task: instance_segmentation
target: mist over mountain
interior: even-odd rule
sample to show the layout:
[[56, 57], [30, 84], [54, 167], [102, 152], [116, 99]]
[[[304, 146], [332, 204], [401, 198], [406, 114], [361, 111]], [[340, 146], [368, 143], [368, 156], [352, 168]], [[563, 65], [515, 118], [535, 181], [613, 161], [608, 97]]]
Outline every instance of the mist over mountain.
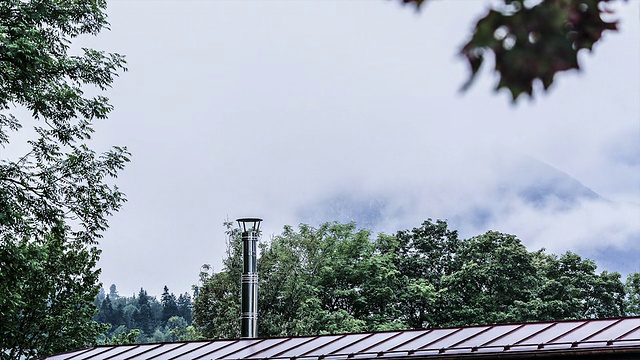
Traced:
[[[625, 274], [640, 270], [640, 227], [630, 220], [638, 210], [638, 204], [620, 204], [604, 198], [571, 176], [540, 161], [529, 157], [513, 157], [494, 163], [489, 170], [494, 176], [469, 177], [468, 182], [452, 181], [453, 185], [446, 190], [442, 180], [436, 181], [427, 178], [419, 182], [406, 181], [405, 186], [387, 187], [354, 187], [336, 190], [315, 202], [298, 210], [298, 217], [301, 222], [316, 225], [326, 221], [356, 222], [359, 227], [390, 234], [399, 230], [416, 227], [427, 218], [447, 220], [451, 228], [458, 230], [463, 239], [492, 230], [515, 234], [532, 250], [543, 248], [556, 253], [572, 251], [596, 261], [601, 270], [617, 271]], [[594, 215], [602, 213], [603, 208], [610, 218]]]

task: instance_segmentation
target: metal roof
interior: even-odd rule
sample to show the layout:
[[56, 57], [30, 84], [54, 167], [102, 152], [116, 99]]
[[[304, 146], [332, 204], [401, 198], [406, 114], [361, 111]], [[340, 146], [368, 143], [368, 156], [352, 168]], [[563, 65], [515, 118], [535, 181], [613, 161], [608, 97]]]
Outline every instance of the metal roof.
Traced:
[[493, 325], [452, 328], [411, 330], [300, 337], [203, 341], [115, 346], [101, 346], [50, 356], [47, 360], [85, 359], [98, 360], [140, 360], [144, 359], [173, 360], [199, 359], [234, 360], [244, 359], [251, 360], [279, 359], [288, 360], [398, 359], [463, 358], [471, 357], [492, 358], [507, 358], [552, 355], [601, 354], [633, 354], [635, 358], [640, 358], [640, 317], [627, 318]]

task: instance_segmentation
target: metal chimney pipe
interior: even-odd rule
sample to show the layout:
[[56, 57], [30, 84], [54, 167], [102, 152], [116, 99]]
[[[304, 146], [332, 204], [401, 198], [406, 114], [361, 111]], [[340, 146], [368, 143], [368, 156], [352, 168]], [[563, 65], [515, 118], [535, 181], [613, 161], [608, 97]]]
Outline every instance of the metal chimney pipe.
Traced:
[[241, 296], [241, 338], [257, 338], [258, 304], [258, 284], [257, 261], [257, 247], [260, 223], [263, 219], [255, 218], [241, 218], [237, 220], [242, 231], [243, 255], [243, 272], [241, 278], [242, 291]]

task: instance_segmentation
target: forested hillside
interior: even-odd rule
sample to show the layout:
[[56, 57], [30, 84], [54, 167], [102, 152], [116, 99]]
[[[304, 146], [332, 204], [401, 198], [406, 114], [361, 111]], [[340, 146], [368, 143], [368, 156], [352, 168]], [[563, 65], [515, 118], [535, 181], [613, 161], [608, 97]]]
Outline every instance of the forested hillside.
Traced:
[[137, 296], [128, 297], [119, 295], [115, 284], [111, 284], [108, 295], [102, 288], [94, 303], [99, 311], [94, 317], [95, 321], [110, 325], [108, 332], [100, 336], [98, 342], [115, 344], [124, 343], [131, 343], [166, 342], [171, 341], [194, 340], [198, 338], [192, 323], [192, 298], [187, 292], [176, 297], [165, 285], [160, 300], [148, 295], [146, 290], [141, 288]]
[[[430, 327], [438, 327], [532, 321], [614, 317], [639, 314], [640, 296], [640, 273], [629, 274], [625, 282], [619, 272], [599, 272], [595, 263], [572, 252], [556, 255], [541, 250], [529, 251], [516, 236], [493, 231], [466, 239], [459, 239], [457, 231], [449, 229], [447, 222], [427, 220], [417, 228], [399, 231], [394, 235], [380, 234], [374, 237], [370, 231], [357, 228], [355, 224], [326, 223], [318, 227], [300, 225], [299, 230], [289, 227], [269, 241], [262, 241], [258, 263], [259, 281], [259, 337], [306, 335]], [[239, 336], [241, 259], [241, 241], [236, 230], [229, 227], [227, 255], [222, 272], [212, 274], [205, 265], [194, 303], [195, 329], [207, 338], [234, 338]]]

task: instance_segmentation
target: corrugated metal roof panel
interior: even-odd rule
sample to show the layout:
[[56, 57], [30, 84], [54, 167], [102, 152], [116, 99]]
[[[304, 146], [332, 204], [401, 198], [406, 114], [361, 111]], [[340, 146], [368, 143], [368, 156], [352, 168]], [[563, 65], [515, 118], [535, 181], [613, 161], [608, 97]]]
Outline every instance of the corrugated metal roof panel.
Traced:
[[[137, 345], [132, 348], [126, 350], [121, 352], [111, 351], [105, 354], [112, 356], [104, 359], [115, 360], [122, 360], [132, 358], [134, 358], [139, 355], [150, 350], [159, 346], [161, 344], [152, 344], [148, 345]], [[126, 346], [120, 346], [124, 348]]]
[[523, 340], [528, 338], [533, 335], [550, 327], [553, 324], [543, 323], [541, 324], [532, 324], [524, 325], [520, 327], [515, 329], [501, 337], [484, 345], [499, 346], [508, 346], [513, 345]]
[[153, 356], [148, 356], [148, 354], [144, 354], [146, 359], [179, 359], [186, 354], [190, 354], [193, 351], [205, 345], [201, 342], [188, 342], [183, 345], [160, 353]]
[[326, 356], [336, 354], [345, 354], [341, 350], [346, 347], [361, 340], [370, 334], [364, 333], [360, 333], [358, 334], [353, 334], [345, 335], [320, 347], [303, 354], [299, 354], [299, 356], [319, 356], [324, 355]]
[[72, 356], [76, 356], [76, 357], [81, 355], [85, 352], [91, 351], [91, 349], [83, 349], [85, 350], [80, 350], [78, 351], [65, 353], [54, 355], [50, 357], [47, 358], [47, 360], [59, 360], [68, 359], [72, 357]]
[[280, 342], [273, 346], [268, 348], [265, 348], [261, 351], [259, 353], [255, 353], [254, 356], [258, 356], [264, 358], [270, 358], [279, 356], [280, 354], [297, 347], [302, 344], [311, 340], [308, 338], [287, 338], [278, 340], [285, 340]]
[[431, 330], [410, 330], [401, 332], [395, 336], [388, 338], [387, 339], [367, 348], [366, 351], [375, 353], [382, 351], [388, 351], [393, 348], [401, 344], [406, 343], [413, 340], [418, 337], [421, 336], [430, 331]]
[[640, 339], [640, 323], [638, 323], [638, 327], [634, 330], [620, 337], [618, 340], [631, 340]]
[[447, 336], [443, 337], [436, 341], [430, 344], [426, 344], [421, 347], [422, 349], [427, 348], [435, 348], [437, 349], [454, 347], [458, 344], [465, 341], [470, 338], [478, 335], [491, 328], [487, 326], [479, 327], [461, 328]]
[[559, 337], [576, 328], [584, 324], [584, 321], [574, 321], [572, 322], [564, 322], [552, 323], [550, 327], [539, 333], [532, 336], [525, 340], [528, 344], [536, 344], [547, 343], [554, 339]]
[[150, 346], [143, 352], [139, 354], [126, 357], [127, 360], [132, 359], [151, 359], [162, 354], [181, 347], [187, 343], [166, 343], [164, 344], [157, 344], [158, 346]]
[[299, 354], [303, 354], [319, 347], [323, 346], [328, 343], [342, 337], [342, 335], [329, 335], [327, 336], [321, 336], [310, 338], [309, 341], [288, 349], [281, 353], [276, 356], [279, 358], [281, 357], [284, 358], [300, 356]]
[[244, 339], [117, 346], [103, 346], [51, 356], [46, 360], [141, 360], [145, 359], [168, 360], [206, 359], [215, 360], [260, 360], [271, 359], [294, 360], [340, 360], [365, 359], [392, 360], [397, 356], [425, 359], [433, 358], [444, 359], [458, 356], [489, 355], [529, 354], [533, 356], [550, 351], [554, 354], [575, 354], [581, 351], [606, 352], [614, 349], [631, 351], [640, 358], [640, 316], [631, 318], [514, 324], [438, 329], [428, 329], [304, 337], [261, 339]]
[[114, 347], [113, 349], [107, 352], [104, 352], [97, 355], [92, 358], [92, 359], [96, 360], [100, 360], [111, 359], [111, 358], [121, 354], [126, 354], [131, 351], [139, 347], [141, 345], [124, 345], [122, 346]]
[[[261, 339], [246, 339], [233, 342], [223, 347], [217, 349], [204, 355], [197, 357], [192, 358], [194, 359], [224, 359], [229, 354], [233, 353], [237, 351], [253, 345], [262, 341]], [[191, 359], [191, 357], [182, 357], [182, 359]]]
[[617, 320], [608, 319], [606, 320], [594, 320], [586, 322], [582, 325], [551, 341], [552, 343], [577, 342], [584, 341], [595, 334], [600, 331], [604, 328], [615, 323]]
[[[188, 356], [192, 359], [196, 359], [205, 356], [233, 343], [237, 342], [237, 340], [220, 340], [218, 341], [214, 341], [202, 343], [203, 346], [192, 350], [189, 354], [183, 354]], [[177, 357], [174, 359], [180, 359], [185, 357]]]
[[264, 358], [265, 356], [261, 353], [266, 350], [268, 350], [281, 343], [289, 343], [291, 339], [285, 338], [276, 338], [274, 339], [266, 339], [258, 343], [255, 343], [249, 346], [235, 351], [235, 352], [226, 354], [224, 358], [232, 358], [236, 359], [249, 358]]
[[400, 334], [402, 332], [391, 332], [373, 333], [365, 338], [342, 349], [341, 352], [348, 354], [364, 352], [369, 348], [374, 345], [386, 342], [389, 339]]
[[471, 348], [484, 346], [492, 342], [496, 341], [510, 332], [515, 330], [523, 324], [509, 324], [507, 325], [499, 325], [493, 326], [485, 331], [477, 334], [477, 335], [469, 337], [469, 339], [463, 341], [457, 344], [456, 347]]
[[458, 329], [454, 328], [452, 329], [434, 329], [429, 331], [425, 331], [422, 335], [407, 342], [401, 344], [390, 349], [390, 351], [405, 351], [405, 352], [413, 350], [420, 348], [437, 341], [450, 334], [456, 331]]
[[638, 328], [638, 324], [634, 324], [633, 322], [627, 322], [621, 321], [618, 323], [616, 323], [612, 326], [604, 330], [589, 338], [589, 340], [604, 340], [602, 341], [614, 340], [635, 329]]
[[[94, 359], [99, 355], [115, 349], [115, 347], [111, 346], [109, 347], [100, 347], [94, 348], [90, 350], [77, 355], [78, 359]], [[76, 356], [71, 356], [64, 358], [67, 359], [76, 359]]]

